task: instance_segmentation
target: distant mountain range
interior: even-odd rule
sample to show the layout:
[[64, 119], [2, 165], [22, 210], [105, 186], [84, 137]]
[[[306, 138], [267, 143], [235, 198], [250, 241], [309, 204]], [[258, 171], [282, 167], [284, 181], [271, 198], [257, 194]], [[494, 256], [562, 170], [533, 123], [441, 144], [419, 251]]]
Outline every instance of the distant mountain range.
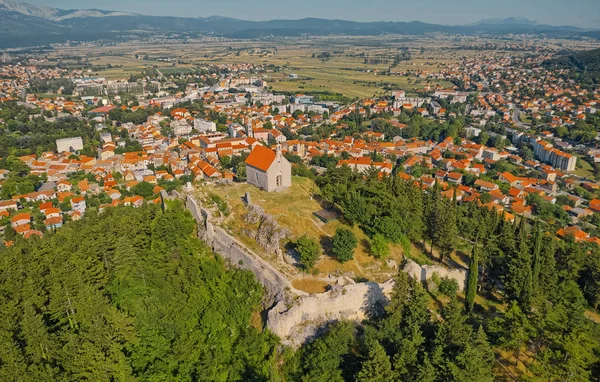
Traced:
[[82, 10], [64, 10], [51, 7], [34, 5], [8, 0], [0, 0], [0, 48], [41, 45], [69, 41], [88, 41], [106, 39], [129, 38], [124, 36], [169, 33], [179, 33], [191, 35], [212, 35], [237, 38], [252, 38], [272, 36], [333, 35], [363, 35], [443, 33], [462, 34], [509, 34], [581, 35], [586, 33], [595, 38], [598, 33], [571, 26], [557, 26], [541, 25], [528, 19], [516, 18], [483, 20], [475, 24], [454, 26], [430, 24], [416, 21], [410, 22], [359, 22], [313, 18], [294, 20], [249, 21], [217, 16], [192, 18], [188, 17], [150, 16], [123, 12], [94, 9]]

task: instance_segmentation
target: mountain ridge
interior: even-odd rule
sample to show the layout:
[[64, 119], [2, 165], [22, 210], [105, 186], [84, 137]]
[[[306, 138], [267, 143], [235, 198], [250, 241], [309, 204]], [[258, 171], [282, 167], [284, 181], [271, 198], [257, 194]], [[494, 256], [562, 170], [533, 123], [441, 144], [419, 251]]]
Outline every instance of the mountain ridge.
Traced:
[[419, 21], [401, 22], [397, 21], [377, 21], [365, 22], [309, 17], [301, 19], [281, 19], [262, 21], [251, 21], [215, 15], [206, 17], [153, 16], [111, 10], [91, 9], [77, 9], [65, 10], [42, 5], [33, 5], [12, 0], [0, 0], [0, 42], [0, 48], [41, 45], [71, 41], [89, 41], [115, 38], [120, 34], [153, 33], [164, 34], [175, 33], [187, 35], [213, 35], [234, 38], [254, 38], [280, 36], [331, 35], [380, 35], [393, 34], [416, 35], [431, 33], [463, 34], [467, 35], [482, 34], [514, 34], [583, 35], [587, 33], [591, 38], [596, 36], [595, 32], [575, 27], [543, 25], [531, 20], [522, 18], [490, 19], [469, 25], [443, 25], [427, 23]]

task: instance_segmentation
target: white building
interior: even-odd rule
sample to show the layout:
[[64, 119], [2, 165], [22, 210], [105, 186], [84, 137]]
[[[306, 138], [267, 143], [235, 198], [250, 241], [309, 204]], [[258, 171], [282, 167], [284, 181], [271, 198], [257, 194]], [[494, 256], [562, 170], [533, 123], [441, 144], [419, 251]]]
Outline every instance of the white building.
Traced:
[[173, 133], [177, 136], [187, 135], [191, 133], [192, 129], [191, 125], [188, 124], [187, 121], [183, 120], [176, 120], [172, 122], [171, 123], [171, 128], [173, 129]]
[[217, 132], [216, 123], [209, 121], [208, 121], [201, 119], [195, 119], [194, 122], [194, 129], [201, 133], [212, 132]]
[[83, 142], [81, 137], [75, 137], [73, 138], [68, 138], [60, 139], [56, 140], [57, 150], [59, 153], [66, 152], [75, 152], [83, 149]]

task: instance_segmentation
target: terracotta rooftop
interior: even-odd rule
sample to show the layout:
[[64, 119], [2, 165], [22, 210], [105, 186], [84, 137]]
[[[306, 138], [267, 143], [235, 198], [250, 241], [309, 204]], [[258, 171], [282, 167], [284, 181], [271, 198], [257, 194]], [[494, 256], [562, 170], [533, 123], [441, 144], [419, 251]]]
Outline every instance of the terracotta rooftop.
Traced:
[[256, 146], [252, 151], [246, 160], [246, 164], [262, 171], [267, 171], [275, 159], [276, 157], [276, 153], [270, 149], [266, 147], [262, 146]]

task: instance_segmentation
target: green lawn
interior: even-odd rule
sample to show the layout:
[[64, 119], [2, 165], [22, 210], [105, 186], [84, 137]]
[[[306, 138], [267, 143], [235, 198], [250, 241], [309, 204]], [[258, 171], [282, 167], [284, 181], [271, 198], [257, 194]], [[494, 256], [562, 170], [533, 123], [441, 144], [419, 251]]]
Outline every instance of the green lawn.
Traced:
[[576, 169], [574, 172], [576, 175], [590, 179], [594, 179], [593, 169], [594, 171], [594, 169], [592, 165], [580, 155], [577, 155], [578, 158], [577, 163]]

